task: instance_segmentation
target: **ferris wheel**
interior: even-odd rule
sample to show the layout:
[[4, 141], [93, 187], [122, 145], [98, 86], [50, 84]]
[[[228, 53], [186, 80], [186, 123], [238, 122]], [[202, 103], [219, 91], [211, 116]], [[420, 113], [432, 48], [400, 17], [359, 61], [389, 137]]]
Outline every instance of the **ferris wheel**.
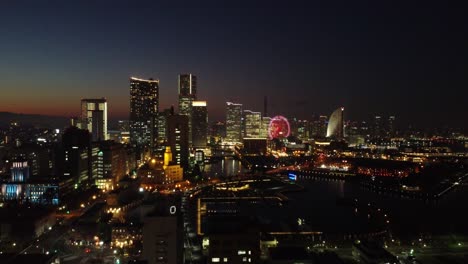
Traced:
[[269, 123], [268, 132], [270, 139], [281, 138], [285, 138], [289, 136], [290, 134], [290, 126], [288, 120], [283, 116], [274, 116]]

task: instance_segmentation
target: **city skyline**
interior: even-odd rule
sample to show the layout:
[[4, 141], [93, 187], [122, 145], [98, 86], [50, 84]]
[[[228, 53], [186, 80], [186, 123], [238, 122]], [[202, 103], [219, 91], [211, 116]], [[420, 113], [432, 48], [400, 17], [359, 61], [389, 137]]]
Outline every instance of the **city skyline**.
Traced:
[[468, 164], [467, 79], [466, 12], [452, 3], [425, 3], [386, 1], [332, 3], [328, 1], [280, 2], [204, 2], [168, 4], [150, 0], [52, 1], [0, 1], [0, 264], [30, 263], [45, 264], [107, 263], [176, 264], [304, 263], [325, 264], [468, 263], [468, 202]]
[[[107, 98], [110, 119], [129, 119], [128, 80], [130, 76], [160, 79], [160, 110], [177, 105], [177, 75], [190, 72], [198, 77], [198, 97], [210, 103], [210, 120], [224, 120], [226, 101], [235, 101], [254, 111], [262, 111], [263, 96], [268, 96], [270, 117], [277, 114], [309, 120], [313, 114], [329, 114], [338, 107], [343, 106], [347, 109], [346, 119], [365, 120], [375, 115], [396, 115], [400, 123], [422, 127], [467, 126], [455, 123], [466, 115], [465, 103], [467, 82], [463, 74], [466, 70], [464, 60], [466, 53], [461, 44], [464, 30], [457, 9], [442, 5], [434, 6], [426, 4], [420, 11], [416, 5], [381, 4], [330, 7], [323, 3], [303, 8], [261, 8], [257, 6], [247, 9], [227, 7], [188, 7], [182, 10], [150, 3], [138, 5], [113, 1], [113, 5], [77, 3], [58, 4], [51, 8], [34, 4], [23, 13], [22, 3], [2, 4], [0, 20], [4, 26], [0, 30], [5, 37], [0, 46], [4, 58], [0, 64], [1, 111], [75, 116], [79, 114], [79, 99], [84, 98]], [[181, 44], [184, 37], [191, 40], [190, 45]], [[21, 11], [24, 16], [19, 22], [15, 15]], [[192, 31], [186, 27], [193, 21]]]

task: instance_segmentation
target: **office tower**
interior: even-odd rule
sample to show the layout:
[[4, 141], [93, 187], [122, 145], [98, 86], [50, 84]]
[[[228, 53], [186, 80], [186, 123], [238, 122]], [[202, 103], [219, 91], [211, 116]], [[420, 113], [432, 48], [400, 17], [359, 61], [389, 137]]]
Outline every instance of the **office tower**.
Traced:
[[130, 124], [129, 120], [119, 120], [118, 123], [118, 131], [120, 135], [119, 136], [119, 142], [125, 144], [131, 143], [130, 142]]
[[379, 115], [378, 115], [374, 117], [374, 120], [372, 130], [372, 137], [375, 138], [381, 138], [382, 136], [382, 130], [383, 126], [382, 121], [382, 117]]
[[330, 117], [327, 128], [327, 133], [326, 137], [333, 137], [338, 139], [342, 139], [344, 136], [344, 107], [342, 107], [335, 110]]
[[92, 178], [92, 171], [91, 169], [92, 161], [90, 157], [91, 143], [91, 138], [90, 133], [86, 130], [75, 127], [70, 127], [65, 130], [62, 138], [63, 154], [64, 161], [63, 163], [64, 169], [63, 174], [63, 178], [68, 179], [72, 179], [72, 181], [76, 186]]
[[173, 160], [185, 169], [187, 169], [188, 163], [189, 152], [188, 131], [188, 117], [184, 115], [172, 115], [167, 118], [167, 132], [168, 140], [167, 145], [170, 146], [173, 154]]
[[226, 119], [226, 141], [231, 142], [241, 142], [242, 140], [242, 104], [233, 103], [231, 102], [227, 102]]
[[221, 138], [225, 138], [226, 136], [226, 126], [224, 122], [218, 121], [214, 123], [211, 126], [210, 136], [212, 137]]
[[124, 178], [127, 173], [126, 162], [127, 156], [127, 152], [122, 144], [111, 141], [106, 141], [95, 144], [97, 151], [97, 156], [93, 160], [96, 166], [97, 170], [97, 174], [95, 178], [95, 183], [98, 188], [109, 191], [114, 189], [114, 188], [122, 178]]
[[145, 263], [152, 264], [162, 263], [173, 264], [183, 263], [183, 226], [175, 205], [172, 205], [168, 202], [158, 202], [158, 208], [144, 217], [144, 224], [142, 232], [143, 238], [143, 248], [142, 259], [148, 262]]
[[[167, 118], [172, 115], [174, 115], [174, 109], [172, 108], [168, 108], [170, 109], [166, 109], [159, 113], [158, 118], [158, 143], [161, 147], [162, 146], [167, 142]], [[160, 150], [164, 150], [163, 146]]]
[[358, 123], [358, 134], [362, 136], [367, 137], [369, 136], [370, 130], [367, 122], [366, 121], [362, 121], [359, 125]]
[[268, 131], [271, 120], [271, 117], [269, 117], [263, 116], [261, 120], [261, 126], [259, 136], [261, 138], [268, 138], [269, 136], [269, 135]]
[[323, 115], [319, 117], [318, 124], [318, 137], [325, 137], [327, 132], [327, 129], [328, 117]]
[[194, 148], [206, 148], [207, 143], [208, 125], [208, 118], [207, 105], [206, 101], [193, 101], [192, 108], [192, 143]]
[[184, 115], [188, 117], [189, 137], [189, 143], [192, 144], [192, 113], [193, 101], [197, 99], [197, 77], [192, 74], [180, 74], [178, 77], [178, 82], [179, 104], [179, 114]]
[[314, 121], [312, 121], [310, 126], [311, 136], [316, 139], [325, 137], [326, 136], [327, 128], [328, 118], [329, 117], [321, 115], [317, 120], [315, 117]]
[[396, 120], [395, 116], [389, 116], [388, 120], [387, 129], [387, 135], [388, 137], [392, 137], [395, 136], [395, 118]]
[[262, 115], [260, 112], [256, 112], [248, 110], [244, 110], [244, 129], [245, 127], [244, 136], [242, 137], [249, 138], [259, 138], [260, 136], [262, 124]]
[[148, 149], [152, 151], [157, 147], [157, 119], [159, 103], [159, 80], [147, 79], [142, 79], [131, 77], [130, 80], [130, 140], [131, 144], [140, 150]]
[[297, 120], [296, 124], [295, 125], [295, 135], [298, 139], [303, 140], [308, 140], [310, 136], [310, 134], [309, 127], [310, 129], [309, 121], [305, 120]]
[[99, 99], [81, 99], [81, 125], [80, 129], [87, 129], [91, 133], [92, 137], [92, 141], [99, 141], [108, 139], [107, 130], [107, 102], [105, 98]]

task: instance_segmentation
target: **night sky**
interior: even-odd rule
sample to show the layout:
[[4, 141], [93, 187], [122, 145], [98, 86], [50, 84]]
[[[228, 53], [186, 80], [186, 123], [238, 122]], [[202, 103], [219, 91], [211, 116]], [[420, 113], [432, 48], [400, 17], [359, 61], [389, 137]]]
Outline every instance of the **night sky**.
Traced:
[[79, 114], [80, 98], [104, 97], [108, 99], [110, 118], [128, 118], [129, 98], [129, 76], [160, 79], [161, 109], [177, 104], [177, 77], [179, 73], [191, 72], [198, 76], [199, 99], [208, 101], [210, 120], [224, 119], [225, 102], [229, 100], [245, 104], [245, 109], [263, 111], [263, 96], [269, 96], [269, 114], [282, 114], [288, 117], [310, 118], [314, 114], [329, 114], [338, 106], [346, 106], [346, 119], [368, 119], [375, 114], [395, 114], [403, 127], [411, 124], [422, 127], [468, 127], [468, 18], [466, 9], [440, 1], [436, 4], [420, 1], [369, 1], [361, 4], [356, 1], [309, 1], [316, 3], [286, 8], [287, 0], [278, 5], [268, 2], [219, 6], [226, 1], [168, 6], [151, 3], [159, 1], [1, 1], [0, 6], [0, 111], [49, 114], [67, 116]]

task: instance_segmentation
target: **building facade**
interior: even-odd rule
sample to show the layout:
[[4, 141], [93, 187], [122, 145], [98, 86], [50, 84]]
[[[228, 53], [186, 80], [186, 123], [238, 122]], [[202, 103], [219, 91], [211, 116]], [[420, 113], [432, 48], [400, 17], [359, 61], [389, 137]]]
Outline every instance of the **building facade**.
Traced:
[[245, 129], [243, 138], [258, 138], [261, 136], [262, 120], [262, 115], [260, 112], [256, 112], [248, 110], [244, 110], [244, 127]]
[[107, 102], [105, 98], [98, 99], [81, 99], [81, 122], [80, 124], [82, 129], [87, 129], [91, 134], [93, 141], [100, 141], [108, 139], [107, 124]]
[[91, 137], [88, 131], [86, 130], [75, 127], [69, 127], [64, 133], [62, 138], [63, 156], [63, 179], [72, 179], [72, 181], [75, 186], [79, 186], [83, 183], [85, 184], [93, 177], [91, 153]]
[[242, 140], [242, 104], [233, 103], [231, 102], [227, 102], [226, 115], [226, 141], [231, 142], [241, 142]]
[[192, 107], [192, 144], [194, 148], [206, 148], [207, 144], [208, 126], [208, 116], [207, 105], [206, 101], [194, 101]]
[[259, 137], [262, 138], [267, 138], [269, 137], [268, 128], [269, 130], [269, 125], [271, 121], [271, 117], [263, 116], [261, 122], [261, 127]]
[[335, 138], [340, 139], [344, 138], [344, 108], [342, 107], [335, 110], [330, 117], [327, 128], [327, 137], [331, 137]]
[[130, 79], [130, 140], [131, 144], [139, 149], [148, 149], [152, 151], [157, 145], [157, 120], [159, 105], [159, 80], [147, 79], [143, 79], [132, 77]]
[[193, 103], [197, 98], [197, 77], [192, 74], [180, 74], [178, 77], [178, 83], [179, 105], [179, 114], [184, 115], [188, 117], [189, 137], [189, 143], [192, 144], [192, 111]]
[[170, 115], [167, 120], [167, 131], [168, 139], [167, 146], [170, 146], [173, 156], [173, 161], [177, 164], [181, 166], [186, 169], [188, 166], [189, 150], [188, 131], [189, 133], [188, 122], [188, 117], [184, 115]]

